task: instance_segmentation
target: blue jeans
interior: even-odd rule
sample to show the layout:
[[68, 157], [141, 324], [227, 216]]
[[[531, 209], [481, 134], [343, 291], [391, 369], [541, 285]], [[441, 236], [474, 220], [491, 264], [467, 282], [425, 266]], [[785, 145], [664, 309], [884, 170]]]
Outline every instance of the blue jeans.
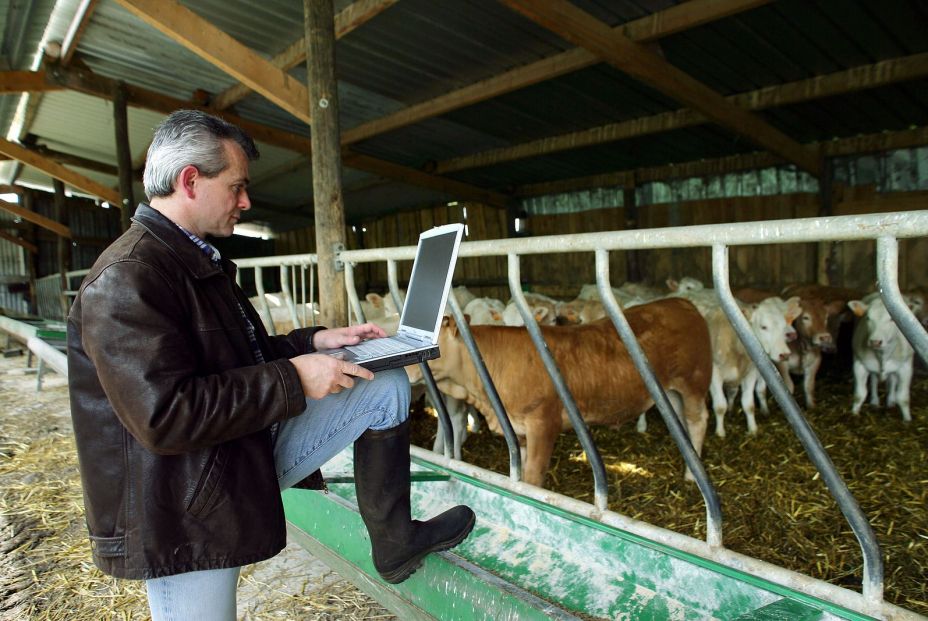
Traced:
[[[280, 423], [276, 433], [274, 456], [280, 489], [284, 490], [298, 483], [352, 443], [367, 429], [382, 430], [394, 427], [405, 421], [408, 415], [410, 393], [408, 377], [402, 369], [378, 372], [371, 381], [357, 379], [354, 388], [316, 400], [307, 399], [303, 414]], [[233, 568], [190, 572], [146, 581], [152, 621], [185, 621], [191, 619], [202, 621], [234, 621], [236, 613], [236, 588], [240, 568]]]

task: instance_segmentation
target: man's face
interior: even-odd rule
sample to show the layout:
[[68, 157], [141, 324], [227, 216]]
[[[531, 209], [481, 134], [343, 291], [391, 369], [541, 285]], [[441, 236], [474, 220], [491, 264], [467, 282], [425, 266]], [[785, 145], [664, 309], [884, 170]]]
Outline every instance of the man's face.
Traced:
[[242, 211], [249, 209], [251, 205], [247, 192], [248, 178], [248, 161], [242, 149], [233, 141], [223, 141], [228, 165], [219, 175], [212, 178], [198, 176], [196, 181], [197, 201], [198, 205], [196, 214], [198, 233], [201, 237], [207, 235], [218, 237], [226, 237], [231, 236], [235, 225], [239, 220]]

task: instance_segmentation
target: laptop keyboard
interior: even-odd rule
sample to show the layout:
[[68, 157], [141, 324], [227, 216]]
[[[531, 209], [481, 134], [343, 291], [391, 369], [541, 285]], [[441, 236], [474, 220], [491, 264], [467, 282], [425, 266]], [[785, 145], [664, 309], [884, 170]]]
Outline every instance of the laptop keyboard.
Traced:
[[365, 341], [355, 346], [346, 346], [343, 348], [358, 356], [374, 356], [387, 355], [406, 351], [412, 348], [410, 344], [402, 342], [396, 339], [388, 338], [378, 338]]

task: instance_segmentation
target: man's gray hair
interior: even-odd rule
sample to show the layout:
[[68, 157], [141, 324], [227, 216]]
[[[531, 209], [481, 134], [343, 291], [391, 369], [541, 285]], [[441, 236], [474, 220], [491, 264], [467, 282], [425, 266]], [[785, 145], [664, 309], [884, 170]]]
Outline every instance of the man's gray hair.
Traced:
[[248, 160], [255, 160], [260, 156], [253, 140], [240, 128], [219, 118], [197, 110], [180, 110], [172, 113], [156, 128], [152, 142], [148, 150], [143, 178], [144, 188], [148, 199], [170, 196], [174, 191], [174, 185], [178, 175], [188, 165], [194, 165], [202, 175], [210, 179], [221, 173], [228, 166], [223, 141], [232, 140], [242, 148]]

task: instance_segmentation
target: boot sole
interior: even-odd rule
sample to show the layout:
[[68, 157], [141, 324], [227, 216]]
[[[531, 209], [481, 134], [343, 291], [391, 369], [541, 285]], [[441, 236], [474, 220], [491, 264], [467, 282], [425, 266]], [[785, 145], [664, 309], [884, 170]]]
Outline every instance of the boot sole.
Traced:
[[452, 539], [442, 542], [436, 544], [430, 548], [415, 556], [399, 567], [388, 572], [382, 572], [378, 571], [382, 579], [391, 584], [397, 584], [403, 582], [417, 570], [422, 564], [426, 556], [431, 553], [443, 551], [453, 548], [462, 542], [471, 533], [476, 521], [476, 517], [474, 514], [468, 523], [461, 532]]

